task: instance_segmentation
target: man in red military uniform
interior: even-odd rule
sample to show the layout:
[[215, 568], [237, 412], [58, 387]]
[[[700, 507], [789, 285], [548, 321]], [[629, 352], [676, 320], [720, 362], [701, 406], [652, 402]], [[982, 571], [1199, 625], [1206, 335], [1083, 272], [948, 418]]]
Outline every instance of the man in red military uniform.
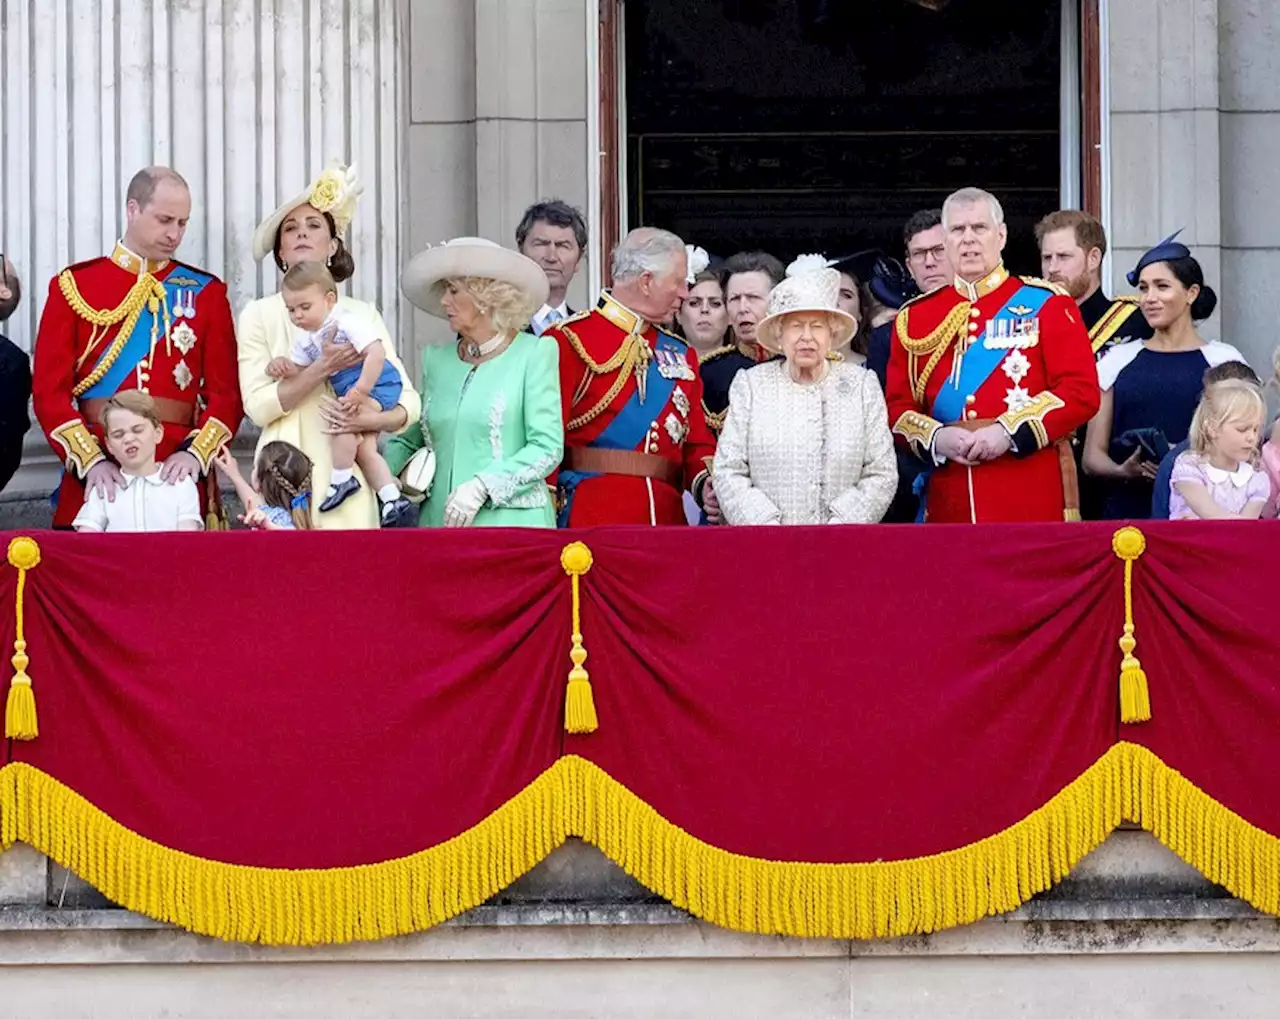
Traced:
[[[127, 481], [102, 447], [101, 412], [107, 400], [118, 391], [135, 389], [152, 395], [163, 423], [164, 437], [156, 453], [163, 461], [161, 480], [172, 483], [187, 477], [208, 479], [214, 456], [232, 438], [242, 418], [234, 329], [225, 286], [218, 278], [172, 259], [185, 234], [191, 203], [188, 184], [172, 169], [151, 166], [135, 175], [127, 191], [127, 229], [112, 254], [69, 267], [52, 280], [36, 338], [32, 387], [35, 415], [65, 467], [57, 499], [54, 527], [70, 527], [90, 487], [112, 500]], [[207, 485], [208, 523], [216, 524], [216, 485]]]
[[644, 228], [630, 232], [613, 254], [613, 289], [604, 292], [594, 310], [575, 316], [548, 331], [560, 343], [560, 377], [565, 419], [565, 455], [558, 479], [561, 527], [632, 523], [650, 525], [687, 523], [682, 494], [687, 488], [713, 518], [717, 513], [708, 473], [715, 446], [705, 418], [697, 358], [686, 343], [653, 324], [669, 320], [688, 292], [686, 252], [682, 239], [666, 231]]
[[1007, 234], [999, 201], [986, 192], [971, 187], [950, 195], [943, 207], [944, 244], [956, 275], [953, 285], [941, 287], [905, 305], [896, 320], [886, 387], [891, 430], [930, 466], [925, 481], [925, 520], [932, 522], [1042, 521], [1079, 519], [1075, 468], [1069, 436], [1097, 412], [1100, 397], [1096, 368], [1088, 336], [1074, 301], [1060, 289], [1042, 280], [1010, 276], [1000, 261]]

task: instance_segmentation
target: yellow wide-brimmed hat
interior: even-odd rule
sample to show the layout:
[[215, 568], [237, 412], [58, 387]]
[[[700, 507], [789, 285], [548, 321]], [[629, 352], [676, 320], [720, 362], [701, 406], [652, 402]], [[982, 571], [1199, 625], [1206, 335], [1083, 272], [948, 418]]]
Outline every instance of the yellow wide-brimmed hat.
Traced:
[[549, 283], [541, 267], [523, 254], [482, 238], [472, 237], [459, 237], [429, 248], [415, 256], [402, 271], [401, 290], [414, 306], [437, 317], [447, 317], [440, 302], [446, 280], [468, 277], [494, 279], [511, 284], [527, 296], [534, 310], [545, 303], [549, 294]]
[[827, 313], [832, 323], [832, 349], [835, 350], [850, 342], [857, 328], [857, 322], [854, 317], [838, 307], [840, 273], [832, 268], [820, 268], [790, 276], [777, 285], [769, 294], [766, 317], [756, 325], [757, 339], [765, 349], [775, 354], [781, 352], [780, 334], [781, 320], [790, 313], [819, 311]]
[[320, 212], [330, 214], [334, 221], [336, 237], [345, 232], [354, 215], [358, 200], [363, 190], [357, 178], [354, 166], [346, 166], [335, 160], [318, 176], [307, 189], [281, 205], [257, 227], [253, 240], [253, 256], [256, 261], [261, 261], [274, 251], [277, 231], [290, 212], [301, 205], [308, 204]]

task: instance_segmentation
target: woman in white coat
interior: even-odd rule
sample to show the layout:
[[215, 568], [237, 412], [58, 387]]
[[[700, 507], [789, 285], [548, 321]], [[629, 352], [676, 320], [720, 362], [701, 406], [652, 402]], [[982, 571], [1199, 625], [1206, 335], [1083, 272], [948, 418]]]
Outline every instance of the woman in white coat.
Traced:
[[[399, 370], [404, 384], [400, 403], [389, 410], [344, 412], [327, 381], [336, 370], [359, 363], [360, 357], [349, 344], [327, 345], [321, 358], [289, 379], [278, 381], [267, 376], [267, 365], [274, 357], [289, 357], [293, 329], [283, 297], [279, 293], [251, 302], [239, 316], [237, 334], [240, 386], [247, 415], [262, 429], [259, 445], [281, 439], [301, 449], [313, 462], [313, 489], [322, 494], [327, 488], [332, 465], [329, 436], [333, 432], [399, 432], [420, 418], [421, 402], [397, 355], [380, 313], [374, 305], [344, 295], [338, 305], [347, 314], [365, 319], [368, 331], [382, 341], [389, 362]], [[284, 203], [257, 227], [253, 244], [254, 258], [260, 261], [270, 253], [282, 273], [299, 262], [325, 260], [336, 282], [352, 277], [356, 265], [342, 238], [354, 214], [361, 190], [351, 169], [334, 164], [323, 173], [304, 192]], [[328, 529], [363, 529], [384, 526], [416, 526], [416, 510], [409, 504], [388, 506], [392, 519], [381, 521], [377, 501], [367, 483], [332, 512], [320, 513], [312, 506], [314, 527]]]
[[739, 373], [731, 385], [728, 413], [715, 456], [713, 478], [725, 522], [737, 525], [879, 523], [896, 491], [897, 470], [885, 401], [875, 376], [869, 370], [828, 355], [851, 339], [857, 327], [856, 319], [838, 308], [839, 272], [826, 268], [787, 278], [770, 293], [767, 317], [756, 326], [757, 338], [766, 349], [784, 356]]

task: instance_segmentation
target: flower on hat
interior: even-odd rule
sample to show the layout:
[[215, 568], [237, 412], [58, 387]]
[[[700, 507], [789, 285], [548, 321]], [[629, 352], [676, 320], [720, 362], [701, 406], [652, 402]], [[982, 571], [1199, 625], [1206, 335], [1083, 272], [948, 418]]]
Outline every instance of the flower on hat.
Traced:
[[332, 212], [341, 202], [344, 196], [345, 180], [339, 171], [331, 169], [321, 174], [313, 184], [309, 200], [311, 205], [322, 213]]
[[710, 260], [708, 253], [702, 248], [689, 244], [685, 244], [688, 268], [686, 281], [690, 286], [695, 282], [696, 276], [709, 266]]
[[362, 190], [358, 183], [354, 166], [344, 166], [339, 163], [333, 163], [320, 174], [313, 183], [307, 201], [318, 211], [332, 216], [338, 233], [344, 232], [354, 215], [356, 204]]
[[824, 255], [816, 253], [799, 255], [786, 269], [786, 277], [793, 277], [829, 268], [831, 263]]

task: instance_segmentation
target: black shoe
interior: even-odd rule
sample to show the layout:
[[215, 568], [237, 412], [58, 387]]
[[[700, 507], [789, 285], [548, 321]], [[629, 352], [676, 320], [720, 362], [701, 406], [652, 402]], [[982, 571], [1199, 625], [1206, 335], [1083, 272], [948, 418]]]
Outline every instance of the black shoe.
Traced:
[[383, 505], [381, 513], [381, 527], [386, 528], [411, 528], [418, 526], [418, 512], [414, 504], [403, 496]]
[[337, 486], [330, 486], [330, 492], [319, 507], [319, 512], [326, 512], [337, 508], [348, 498], [360, 490], [361, 486], [360, 482], [353, 476]]

